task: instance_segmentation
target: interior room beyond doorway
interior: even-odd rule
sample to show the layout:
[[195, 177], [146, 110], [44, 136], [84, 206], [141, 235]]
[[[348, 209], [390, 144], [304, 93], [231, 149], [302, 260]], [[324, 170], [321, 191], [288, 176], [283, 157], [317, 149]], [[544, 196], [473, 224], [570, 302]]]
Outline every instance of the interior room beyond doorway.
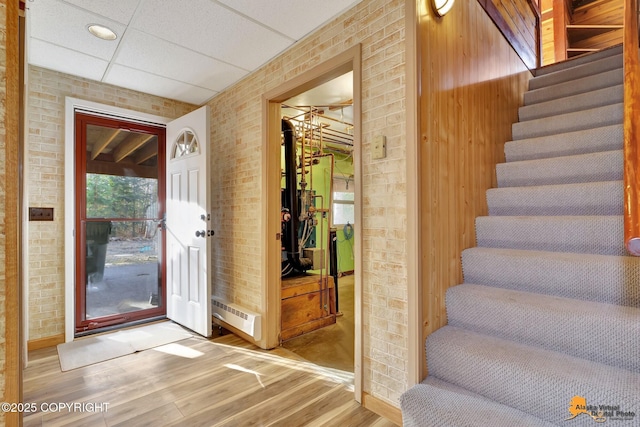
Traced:
[[353, 75], [351, 71], [284, 101], [281, 106], [283, 141], [281, 157], [282, 247], [282, 275], [281, 337], [284, 347], [313, 362], [323, 366], [354, 372], [354, 289], [355, 275], [354, 239], [355, 205]]

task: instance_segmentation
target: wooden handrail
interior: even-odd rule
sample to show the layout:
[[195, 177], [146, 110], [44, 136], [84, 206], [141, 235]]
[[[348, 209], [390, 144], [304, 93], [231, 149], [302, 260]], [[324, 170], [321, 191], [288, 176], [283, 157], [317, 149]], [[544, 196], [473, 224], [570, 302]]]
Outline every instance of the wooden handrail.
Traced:
[[640, 184], [638, 180], [640, 176], [640, 132], [638, 120], [640, 116], [640, 72], [638, 22], [638, 0], [626, 0], [625, 6], [623, 46], [624, 76], [624, 233], [625, 245], [630, 254], [640, 257]]

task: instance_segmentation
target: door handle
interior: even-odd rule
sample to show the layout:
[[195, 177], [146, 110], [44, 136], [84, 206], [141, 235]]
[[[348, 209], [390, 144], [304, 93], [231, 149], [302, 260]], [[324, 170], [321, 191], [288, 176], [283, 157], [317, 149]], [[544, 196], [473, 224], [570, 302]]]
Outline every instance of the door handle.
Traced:
[[195, 237], [204, 237], [206, 236], [206, 232], [203, 230], [201, 231], [196, 231], [195, 235], [197, 236]]

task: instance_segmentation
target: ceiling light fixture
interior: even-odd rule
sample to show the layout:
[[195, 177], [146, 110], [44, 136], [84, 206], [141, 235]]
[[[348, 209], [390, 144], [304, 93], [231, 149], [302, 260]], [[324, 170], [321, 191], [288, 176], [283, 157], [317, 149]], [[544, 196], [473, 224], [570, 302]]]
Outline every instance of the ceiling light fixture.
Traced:
[[432, 5], [434, 10], [436, 14], [440, 17], [444, 16], [452, 7], [454, 3], [454, 0], [432, 0]]
[[91, 24], [87, 26], [87, 30], [93, 35], [101, 39], [106, 40], [114, 40], [118, 37], [115, 32], [109, 28], [105, 26], [97, 24]]

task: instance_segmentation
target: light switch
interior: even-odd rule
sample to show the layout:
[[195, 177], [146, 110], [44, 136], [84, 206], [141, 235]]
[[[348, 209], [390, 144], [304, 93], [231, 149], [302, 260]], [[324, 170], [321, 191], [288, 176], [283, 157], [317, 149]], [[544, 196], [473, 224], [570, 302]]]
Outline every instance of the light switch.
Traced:
[[372, 155], [373, 159], [381, 159], [386, 157], [386, 137], [383, 135], [375, 135], [373, 142]]
[[29, 207], [29, 221], [54, 221], [54, 212], [53, 208], [35, 207]]

